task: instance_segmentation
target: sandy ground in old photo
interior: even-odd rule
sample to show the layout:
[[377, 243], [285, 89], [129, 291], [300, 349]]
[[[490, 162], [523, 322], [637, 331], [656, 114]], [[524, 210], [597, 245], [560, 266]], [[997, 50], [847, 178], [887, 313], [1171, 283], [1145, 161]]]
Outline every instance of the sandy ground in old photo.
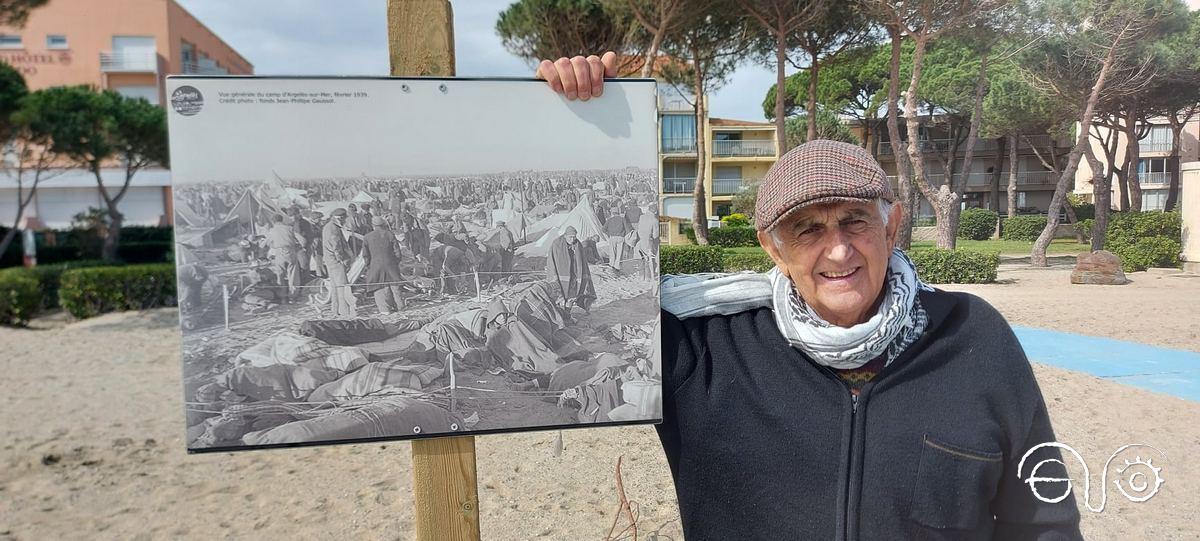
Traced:
[[[173, 309], [109, 315], [73, 324], [54, 317], [36, 322], [33, 329], [0, 329], [0, 531], [0, 539], [264, 539], [287, 538], [410, 539], [413, 533], [409, 444], [391, 443], [188, 456], [184, 453], [178, 330]], [[613, 471], [618, 456], [624, 456], [625, 489], [638, 508], [640, 539], [653, 532], [681, 540], [673, 488], [667, 466], [652, 427], [565, 430], [565, 449], [556, 457], [553, 432], [477, 437], [480, 500], [484, 539], [602, 539], [612, 523], [617, 502]], [[1195, 495], [1200, 492], [1200, 404], [1054, 368], [1035, 366], [1060, 441], [1073, 445], [1092, 466], [1092, 504], [1099, 505], [1099, 467], [1118, 446], [1143, 440], [1167, 452], [1162, 493], [1144, 504], [1132, 504], [1110, 488], [1104, 513], [1082, 510], [1084, 532], [1089, 539], [1196, 539], [1200, 533], [1194, 514]], [[1132, 273], [1133, 283], [1117, 287], [1069, 285], [1069, 266], [1031, 270], [1019, 263], [1002, 265], [999, 284], [946, 287], [978, 294], [992, 302], [1013, 323], [1200, 351], [1195, 305], [1200, 299], [1200, 278]]]

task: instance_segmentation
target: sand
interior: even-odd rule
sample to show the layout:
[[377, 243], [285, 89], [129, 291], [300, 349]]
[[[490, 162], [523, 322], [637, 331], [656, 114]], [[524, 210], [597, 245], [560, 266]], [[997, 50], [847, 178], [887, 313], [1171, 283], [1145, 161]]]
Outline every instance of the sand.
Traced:
[[[174, 310], [106, 315], [74, 324], [57, 317], [37, 321], [34, 329], [0, 329], [0, 484], [0, 539], [108, 539], [215, 538], [238, 539], [307, 538], [408, 539], [413, 535], [409, 444], [403, 442], [188, 456], [184, 451], [178, 335]], [[682, 539], [670, 474], [652, 427], [564, 430], [565, 449], [556, 457], [553, 432], [477, 437], [480, 500], [484, 539], [603, 539], [618, 505], [612, 468], [623, 454], [626, 491], [638, 506], [641, 539], [651, 532]], [[1104, 513], [1082, 510], [1084, 534], [1090, 539], [1196, 539], [1200, 534], [1192, 508], [1200, 491], [1200, 463], [1193, 457], [1200, 446], [1200, 404], [1056, 368], [1034, 366], [1060, 440], [1074, 446], [1092, 466], [1093, 505], [1099, 505], [1099, 466], [1120, 445], [1144, 440], [1166, 451], [1161, 493], [1147, 502], [1135, 505], [1110, 489]], [[1200, 300], [1200, 278], [1134, 273], [1128, 286], [1069, 286], [1069, 267], [1031, 269], [1005, 264], [996, 285], [946, 287], [974, 292], [993, 302], [1012, 323], [1106, 336], [1199, 351], [1194, 303]]]

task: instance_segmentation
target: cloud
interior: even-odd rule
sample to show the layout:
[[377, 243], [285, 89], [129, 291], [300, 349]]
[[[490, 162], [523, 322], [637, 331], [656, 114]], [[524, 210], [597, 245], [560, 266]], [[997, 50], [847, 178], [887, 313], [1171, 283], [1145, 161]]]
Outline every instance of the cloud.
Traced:
[[[259, 75], [386, 75], [389, 71], [386, 11], [386, 0], [355, 0], [336, 2], [321, 0], [290, 0], [286, 2], [231, 0], [176, 0], [184, 7], [251, 62]], [[533, 69], [522, 60], [505, 51], [494, 29], [499, 14], [512, 0], [460, 0], [453, 2], [457, 74], [466, 77], [508, 76], [529, 77]], [[774, 71], [749, 63], [734, 72], [728, 84], [710, 96], [713, 116], [746, 120], [763, 120], [761, 100], [774, 80]]]

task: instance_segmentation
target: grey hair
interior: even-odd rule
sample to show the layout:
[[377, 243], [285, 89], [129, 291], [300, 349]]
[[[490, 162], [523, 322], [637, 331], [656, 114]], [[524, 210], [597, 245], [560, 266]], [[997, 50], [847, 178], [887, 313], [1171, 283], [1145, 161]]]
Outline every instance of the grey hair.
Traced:
[[[881, 217], [882, 222], [885, 228], [888, 226], [891, 211], [896, 203], [888, 201], [882, 198], [876, 198], [874, 201]], [[782, 248], [782, 240], [778, 235], [778, 228], [771, 228], [769, 234], [771, 239], [776, 248]]]

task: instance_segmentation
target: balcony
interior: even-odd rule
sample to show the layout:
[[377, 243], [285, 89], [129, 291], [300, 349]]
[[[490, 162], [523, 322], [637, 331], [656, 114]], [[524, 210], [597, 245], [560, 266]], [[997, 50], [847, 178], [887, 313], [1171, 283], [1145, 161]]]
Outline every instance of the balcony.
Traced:
[[695, 154], [697, 151], [697, 140], [693, 137], [664, 137], [662, 140], [662, 147], [661, 152], [664, 154]]
[[181, 66], [181, 71], [183, 74], [196, 75], [229, 75], [228, 70], [213, 63], [184, 62]]
[[101, 71], [107, 73], [158, 73], [158, 61], [156, 51], [152, 50], [143, 50], [141, 51], [100, 52], [100, 61]]
[[1149, 141], [1144, 140], [1140, 141], [1139, 148], [1140, 152], [1151, 153], [1168, 153], [1172, 151], [1173, 141], [1163, 141], [1161, 140]]
[[745, 189], [749, 183], [756, 179], [734, 178], [736, 179], [713, 179], [713, 196], [723, 196], [734, 195]]
[[1143, 186], [1164, 186], [1169, 184], [1170, 180], [1170, 174], [1166, 172], [1156, 172], [1144, 173], [1138, 173], [1139, 184]]
[[776, 154], [776, 140], [765, 139], [763, 140], [721, 140], [713, 141], [712, 155], [717, 158], [728, 157], [774, 157]]
[[695, 184], [695, 178], [664, 178], [663, 183], [662, 190], [664, 194], [688, 194], [693, 193]]
[[694, 113], [695, 110], [693, 104], [687, 99], [677, 96], [665, 96], [660, 94], [658, 98], [658, 108], [660, 112], [683, 112]]
[[[950, 139], [925, 139], [919, 141], [920, 147], [922, 152], [945, 152], [949, 150], [954, 141]], [[976, 143], [974, 151], [976, 155], [987, 153], [993, 153], [999, 150], [999, 143], [993, 138], [979, 138]], [[892, 155], [893, 153], [891, 142], [881, 142], [879, 151], [881, 155]], [[957, 151], [960, 153], [965, 153], [966, 147], [966, 141], [964, 140], [958, 143]], [[1042, 136], [1034, 136], [1035, 140]]]
[[[1052, 187], [1056, 185], [1059, 177], [1051, 171], [1029, 171], [1017, 173], [1017, 186], [1037, 186]], [[993, 173], [972, 173], [967, 176], [966, 187], [985, 187], [990, 186], [993, 179]], [[934, 186], [941, 186], [946, 182], [944, 174], [928, 174], [927, 177]], [[1009, 173], [1001, 172], [999, 176], [999, 189], [1002, 191], [1006, 189]], [[897, 176], [887, 176], [893, 187], [897, 185]]]

